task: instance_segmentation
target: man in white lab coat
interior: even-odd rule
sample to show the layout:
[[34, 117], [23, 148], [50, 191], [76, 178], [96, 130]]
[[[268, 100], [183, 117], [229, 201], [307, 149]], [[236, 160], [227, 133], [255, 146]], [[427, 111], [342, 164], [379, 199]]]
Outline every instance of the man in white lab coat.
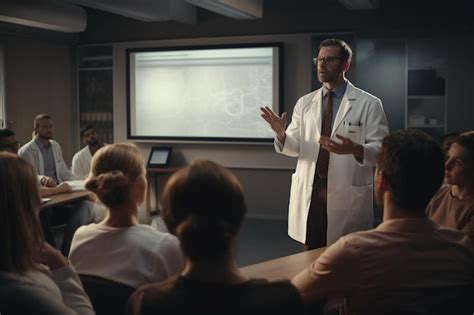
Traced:
[[346, 43], [338, 39], [327, 39], [320, 44], [318, 55], [313, 61], [317, 67], [317, 76], [323, 87], [300, 98], [294, 108], [291, 122], [286, 130], [286, 112], [279, 116], [268, 107], [262, 108], [262, 116], [276, 133], [275, 148], [277, 152], [298, 158], [295, 172], [292, 177], [289, 207], [289, 215], [288, 232], [290, 237], [306, 245], [307, 250], [332, 244], [341, 236], [356, 231], [373, 228], [373, 169], [376, 164], [376, 156], [381, 147], [381, 141], [388, 132], [388, 124], [380, 99], [352, 85], [345, 77], [345, 72], [349, 69], [352, 56], [352, 51]]
[[[49, 115], [41, 114], [34, 119], [34, 138], [19, 149], [18, 154], [30, 163], [41, 178], [39, 183], [44, 184], [44, 180], [54, 179], [54, 186], [66, 181], [78, 179], [72, 173], [67, 166], [62, 155], [62, 151], [60, 146], [56, 141], [52, 140], [53, 134], [53, 126], [52, 119]], [[77, 228], [83, 225], [91, 223], [94, 219], [93, 204], [87, 200], [73, 203], [67, 206], [62, 206], [60, 211], [55, 212], [64, 216], [66, 221], [66, 226], [63, 237], [63, 241], [61, 250], [64, 255], [68, 254], [72, 238]], [[46, 241], [54, 246], [56, 245], [50, 222], [52, 213], [52, 209], [43, 209], [40, 214], [40, 218]]]
[[83, 179], [87, 177], [90, 171], [91, 161], [92, 157], [98, 150], [104, 146], [104, 143], [100, 141], [100, 140], [95, 129], [92, 125], [86, 125], [81, 129], [80, 134], [82, 142], [85, 146], [73, 156], [71, 170], [74, 175], [75, 176], [81, 179]]

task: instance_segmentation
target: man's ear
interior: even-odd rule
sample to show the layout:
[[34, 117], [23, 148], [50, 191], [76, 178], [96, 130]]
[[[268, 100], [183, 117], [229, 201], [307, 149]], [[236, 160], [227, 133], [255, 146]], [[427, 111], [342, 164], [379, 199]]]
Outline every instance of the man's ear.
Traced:
[[380, 179], [378, 184], [379, 186], [379, 190], [384, 191], [388, 191], [389, 189], [389, 185], [387, 177], [384, 171], [380, 171]]
[[349, 60], [347, 60], [343, 62], [343, 71], [346, 72], [349, 70], [350, 66], [350, 64]]

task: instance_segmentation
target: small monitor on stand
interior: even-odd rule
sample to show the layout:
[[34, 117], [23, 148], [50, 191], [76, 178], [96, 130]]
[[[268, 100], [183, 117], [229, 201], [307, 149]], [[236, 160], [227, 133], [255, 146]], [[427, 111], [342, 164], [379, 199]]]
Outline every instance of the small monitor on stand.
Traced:
[[149, 158], [148, 159], [147, 168], [157, 168], [168, 167], [171, 153], [172, 149], [172, 147], [168, 146], [166, 147], [153, 147], [150, 152]]

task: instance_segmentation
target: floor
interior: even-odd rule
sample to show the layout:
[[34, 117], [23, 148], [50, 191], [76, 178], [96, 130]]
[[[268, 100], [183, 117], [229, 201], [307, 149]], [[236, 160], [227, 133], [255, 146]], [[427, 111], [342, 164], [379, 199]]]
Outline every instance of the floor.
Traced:
[[237, 239], [236, 254], [236, 261], [238, 266], [241, 267], [293, 254], [303, 251], [303, 245], [291, 239], [287, 234], [287, 220], [267, 219], [261, 219], [247, 218], [244, 222]]
[[[273, 259], [297, 253], [303, 251], [303, 245], [291, 239], [287, 233], [287, 220], [275, 219], [268, 219], [246, 218], [238, 235], [235, 256], [237, 266], [241, 267]], [[379, 224], [381, 220], [381, 210], [376, 208], [374, 215], [375, 226]], [[54, 230], [57, 244], [61, 244], [62, 238], [62, 228]], [[164, 223], [160, 220], [156, 220], [151, 224], [160, 230], [165, 229]]]
[[[265, 219], [261, 219], [247, 218], [244, 222], [240, 232], [237, 237], [236, 254], [236, 261], [238, 266], [241, 267], [265, 261], [300, 252], [303, 250], [303, 246], [297, 242], [288, 237], [287, 232], [287, 220]], [[56, 243], [59, 247], [62, 242], [63, 226], [54, 229]], [[158, 229], [164, 229], [160, 221]]]

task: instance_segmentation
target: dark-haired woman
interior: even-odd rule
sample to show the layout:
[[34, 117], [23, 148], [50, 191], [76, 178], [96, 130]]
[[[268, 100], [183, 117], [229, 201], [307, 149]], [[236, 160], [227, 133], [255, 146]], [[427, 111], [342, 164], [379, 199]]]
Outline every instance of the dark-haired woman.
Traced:
[[0, 314], [46, 314], [50, 315], [83, 314], [94, 314], [90, 301], [84, 291], [76, 272], [62, 254], [44, 241], [38, 218], [40, 207], [40, 195], [37, 180], [37, 176], [31, 165], [25, 160], [12, 153], [0, 152], [0, 298]]
[[244, 217], [246, 210], [242, 189], [236, 177], [228, 170], [210, 161], [197, 161], [173, 174], [163, 191], [161, 208], [165, 222], [171, 232], [177, 235], [186, 258], [186, 266], [181, 273], [161, 283], [146, 285], [137, 290], [130, 300], [129, 311], [133, 315], [144, 314], [300, 314], [304, 311], [301, 299], [295, 288], [288, 282], [270, 283], [264, 280], [247, 279], [235, 265], [233, 254], [234, 243]]
[[86, 181], [86, 188], [96, 194], [98, 198], [107, 208], [107, 215], [100, 223], [83, 226], [76, 231], [73, 239], [69, 258], [79, 274], [97, 276], [134, 287], [147, 283], [163, 280], [176, 273], [182, 269], [184, 260], [176, 237], [168, 233], [162, 233], [148, 225], [139, 224], [138, 215], [138, 208], [144, 201], [147, 184], [146, 173], [140, 153], [136, 146], [129, 144], [112, 144], [104, 147], [97, 151], [92, 160], [90, 174]]
[[427, 213], [430, 219], [441, 225], [459, 230], [467, 234], [474, 241], [474, 134], [465, 134], [456, 138], [449, 149], [447, 159], [445, 166], [445, 185], [435, 194], [427, 208]]

